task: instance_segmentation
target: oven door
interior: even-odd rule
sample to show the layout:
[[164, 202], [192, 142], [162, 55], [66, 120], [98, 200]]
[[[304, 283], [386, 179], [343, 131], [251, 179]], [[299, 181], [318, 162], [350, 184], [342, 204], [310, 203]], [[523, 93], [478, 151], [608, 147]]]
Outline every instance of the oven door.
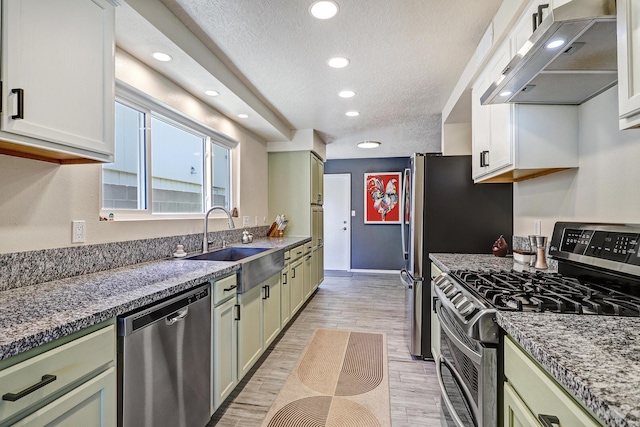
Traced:
[[467, 336], [456, 324], [453, 317], [439, 301], [436, 308], [441, 328], [441, 352], [436, 364], [436, 370], [442, 395], [441, 414], [441, 422], [444, 427], [497, 427], [497, 349], [491, 346], [487, 346]]

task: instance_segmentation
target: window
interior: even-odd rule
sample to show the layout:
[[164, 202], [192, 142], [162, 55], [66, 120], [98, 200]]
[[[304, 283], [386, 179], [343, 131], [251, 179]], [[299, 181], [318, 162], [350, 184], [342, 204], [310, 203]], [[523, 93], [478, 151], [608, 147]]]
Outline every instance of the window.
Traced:
[[148, 214], [177, 215], [202, 213], [211, 206], [218, 205], [231, 209], [231, 184], [230, 151], [235, 142], [202, 125], [156, 105], [149, 105], [149, 99], [132, 100], [123, 99], [116, 102], [115, 162], [103, 165], [102, 206], [105, 213], [118, 209], [121, 213], [132, 212], [144, 212]]

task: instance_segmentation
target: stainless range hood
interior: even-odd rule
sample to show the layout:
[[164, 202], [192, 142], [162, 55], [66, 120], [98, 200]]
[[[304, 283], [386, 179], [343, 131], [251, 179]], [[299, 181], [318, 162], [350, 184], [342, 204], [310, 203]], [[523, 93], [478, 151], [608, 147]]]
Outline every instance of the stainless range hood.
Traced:
[[[581, 104], [616, 84], [617, 79], [616, 32], [616, 0], [574, 0], [553, 10], [538, 27], [497, 79], [481, 97], [481, 104], [519, 103], [542, 104]], [[554, 41], [558, 46], [554, 47]]]

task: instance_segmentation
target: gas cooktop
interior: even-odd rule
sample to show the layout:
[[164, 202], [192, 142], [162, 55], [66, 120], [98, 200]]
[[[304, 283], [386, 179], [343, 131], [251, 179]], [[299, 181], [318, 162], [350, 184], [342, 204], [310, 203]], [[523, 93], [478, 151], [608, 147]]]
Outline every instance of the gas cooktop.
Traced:
[[622, 291], [634, 292], [632, 288], [618, 281], [609, 281], [602, 283], [599, 279], [587, 280], [555, 273], [551, 274], [509, 271], [481, 272], [462, 270], [450, 272], [450, 275], [480, 297], [487, 301], [498, 310], [584, 314], [624, 316], [640, 316], [640, 297]]

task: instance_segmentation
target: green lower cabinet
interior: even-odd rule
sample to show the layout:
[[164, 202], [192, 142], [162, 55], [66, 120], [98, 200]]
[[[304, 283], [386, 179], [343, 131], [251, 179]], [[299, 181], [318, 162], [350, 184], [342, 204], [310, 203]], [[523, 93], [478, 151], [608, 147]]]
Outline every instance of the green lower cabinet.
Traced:
[[234, 389], [238, 383], [237, 370], [237, 351], [238, 341], [237, 336], [238, 330], [236, 316], [236, 298], [232, 298], [227, 301], [215, 307], [213, 313], [213, 379], [212, 412], [216, 410]]
[[274, 341], [281, 331], [281, 315], [280, 311], [281, 303], [281, 281], [280, 274], [276, 274], [271, 277], [262, 283], [263, 293], [262, 301], [263, 307], [263, 327], [264, 347], [265, 349]]
[[558, 424], [562, 426], [601, 427], [605, 424], [600, 422], [536, 362], [509, 337], [504, 339], [504, 374], [506, 378], [504, 385], [504, 399], [503, 412], [504, 426], [542, 426], [541, 418], [545, 418], [550, 421], [556, 418], [560, 421], [551, 424]]
[[111, 367], [106, 371], [88, 381], [23, 419], [12, 425], [23, 427], [49, 427], [58, 426], [63, 427], [67, 426], [88, 427], [114, 427], [116, 423], [116, 406], [115, 395], [116, 377], [115, 368]]
[[304, 303], [304, 258], [300, 258], [291, 264], [290, 269], [289, 284], [290, 282], [290, 296], [291, 316], [297, 313]]
[[238, 294], [239, 314], [238, 327], [238, 382], [242, 379], [263, 353], [264, 347], [263, 345], [264, 341], [262, 335], [263, 331], [262, 326], [263, 313], [262, 294], [263, 290], [261, 286], [257, 286], [252, 289], [244, 293]]
[[542, 427], [535, 417], [508, 382], [504, 382], [504, 405], [503, 409], [504, 427]]
[[4, 397], [0, 402], [0, 426], [23, 426], [116, 427], [116, 338], [115, 319], [107, 322], [28, 351], [21, 355], [3, 361], [3, 367], [0, 371], [0, 395]]

